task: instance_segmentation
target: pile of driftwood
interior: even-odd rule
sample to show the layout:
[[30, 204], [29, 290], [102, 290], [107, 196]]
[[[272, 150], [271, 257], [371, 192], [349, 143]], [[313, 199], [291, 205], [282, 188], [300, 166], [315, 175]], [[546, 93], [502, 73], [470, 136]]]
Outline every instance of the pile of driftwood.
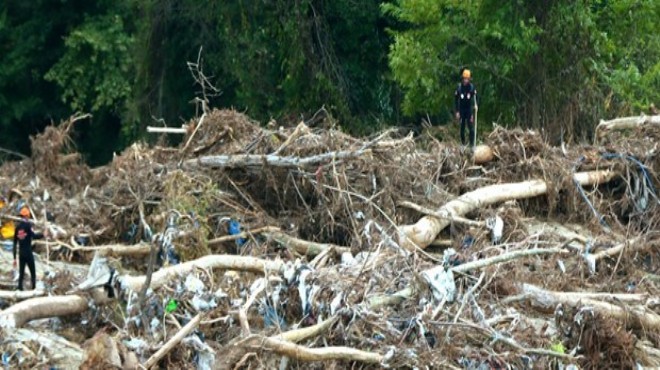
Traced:
[[31, 209], [36, 230], [49, 229], [50, 239], [36, 243], [38, 282], [35, 290], [15, 292], [10, 250], [0, 250], [0, 331], [0, 353], [4, 366], [27, 369], [45, 365], [67, 368], [138, 368], [142, 367], [227, 368], [349, 367], [539, 368], [574, 365], [583, 368], [624, 368], [660, 365], [660, 319], [659, 202], [658, 195], [660, 164], [656, 136], [660, 130], [659, 117], [640, 117], [600, 122], [595, 146], [551, 147], [535, 132], [496, 128], [474, 152], [428, 137], [411, 137], [392, 130], [367, 138], [355, 138], [336, 130], [312, 128], [304, 124], [279, 130], [272, 121], [266, 128], [235, 111], [211, 110], [181, 128], [149, 128], [158, 135], [184, 135], [178, 148], [135, 144], [101, 168], [87, 168], [68, 138], [78, 116], [33, 138], [33, 157], [0, 166], [0, 185], [7, 200], [0, 212], [4, 223], [15, 220], [16, 207], [24, 201]]

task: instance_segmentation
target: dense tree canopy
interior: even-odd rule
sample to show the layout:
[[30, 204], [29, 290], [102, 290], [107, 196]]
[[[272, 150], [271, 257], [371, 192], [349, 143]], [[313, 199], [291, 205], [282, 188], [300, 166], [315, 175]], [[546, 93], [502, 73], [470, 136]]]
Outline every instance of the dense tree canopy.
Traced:
[[271, 118], [283, 121], [308, 117], [323, 105], [345, 128], [359, 133], [388, 124], [399, 124], [429, 114], [436, 123], [450, 122], [452, 92], [461, 66], [471, 67], [482, 99], [481, 120], [541, 128], [552, 134], [562, 131], [576, 139], [588, 137], [598, 118], [637, 112], [660, 100], [660, 4], [652, 0], [595, 0], [501, 1], [405, 0], [384, 1], [322, 0], [197, 1], [185, 0], [104, 0], [91, 2], [79, 0], [26, 1], [6, 0], [0, 6], [0, 147], [27, 153], [28, 136], [76, 111], [92, 112], [94, 119], [79, 126], [77, 141], [92, 163], [102, 163], [125, 144], [142, 136], [145, 126], [160, 120], [175, 126], [196, 112], [191, 100], [200, 93], [186, 65], [201, 56], [205, 73], [221, 92], [210, 99], [213, 105], [237, 108], [264, 122]]

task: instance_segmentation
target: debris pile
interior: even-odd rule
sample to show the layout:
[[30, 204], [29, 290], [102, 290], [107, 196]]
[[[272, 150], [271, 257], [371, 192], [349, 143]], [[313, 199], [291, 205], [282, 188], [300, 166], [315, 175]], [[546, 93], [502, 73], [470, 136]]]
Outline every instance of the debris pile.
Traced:
[[13, 221], [19, 201], [31, 207], [35, 229], [48, 229], [51, 239], [36, 243], [38, 283], [35, 291], [15, 292], [10, 249], [0, 252], [0, 353], [4, 367], [31, 368], [47, 365], [60, 368], [131, 368], [160, 366], [211, 369], [266, 367], [357, 368], [443, 367], [456, 368], [539, 368], [576, 366], [580, 368], [624, 368], [660, 365], [660, 302], [657, 298], [660, 285], [660, 202], [658, 198], [660, 162], [656, 138], [660, 129], [654, 120], [624, 129], [637, 131], [633, 146], [614, 124], [601, 124], [609, 133], [598, 146], [551, 147], [535, 132], [497, 128], [484, 140], [488, 155], [476, 161], [469, 150], [428, 137], [422, 150], [418, 139], [392, 130], [367, 138], [356, 138], [334, 129], [310, 128], [303, 123], [290, 128], [263, 127], [243, 114], [229, 110], [212, 110], [187, 124], [179, 148], [134, 144], [101, 168], [87, 168], [70, 144], [69, 134], [78, 116], [33, 138], [33, 157], [19, 162], [5, 162], [0, 168], [0, 186], [6, 199], [0, 212], [4, 221]]

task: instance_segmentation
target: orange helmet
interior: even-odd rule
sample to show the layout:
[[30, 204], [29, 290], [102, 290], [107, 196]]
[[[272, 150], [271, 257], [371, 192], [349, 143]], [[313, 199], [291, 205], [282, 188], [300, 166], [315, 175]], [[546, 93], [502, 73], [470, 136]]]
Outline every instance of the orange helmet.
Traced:
[[464, 69], [462, 73], [462, 77], [465, 78], [470, 79], [471, 77], [471, 71], [468, 69]]
[[19, 215], [26, 218], [30, 217], [30, 210], [26, 207], [22, 207], [19, 212]]

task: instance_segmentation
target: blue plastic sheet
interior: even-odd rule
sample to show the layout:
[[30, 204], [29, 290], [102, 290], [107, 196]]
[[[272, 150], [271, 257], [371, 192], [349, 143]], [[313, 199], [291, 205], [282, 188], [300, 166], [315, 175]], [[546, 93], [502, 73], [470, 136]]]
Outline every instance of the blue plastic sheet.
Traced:
[[[239, 222], [233, 219], [230, 219], [228, 227], [228, 231], [229, 235], [236, 235], [241, 233], [241, 226]], [[240, 238], [236, 240], [236, 242], [237, 246], [241, 247], [246, 243], [246, 239], [244, 238]]]

